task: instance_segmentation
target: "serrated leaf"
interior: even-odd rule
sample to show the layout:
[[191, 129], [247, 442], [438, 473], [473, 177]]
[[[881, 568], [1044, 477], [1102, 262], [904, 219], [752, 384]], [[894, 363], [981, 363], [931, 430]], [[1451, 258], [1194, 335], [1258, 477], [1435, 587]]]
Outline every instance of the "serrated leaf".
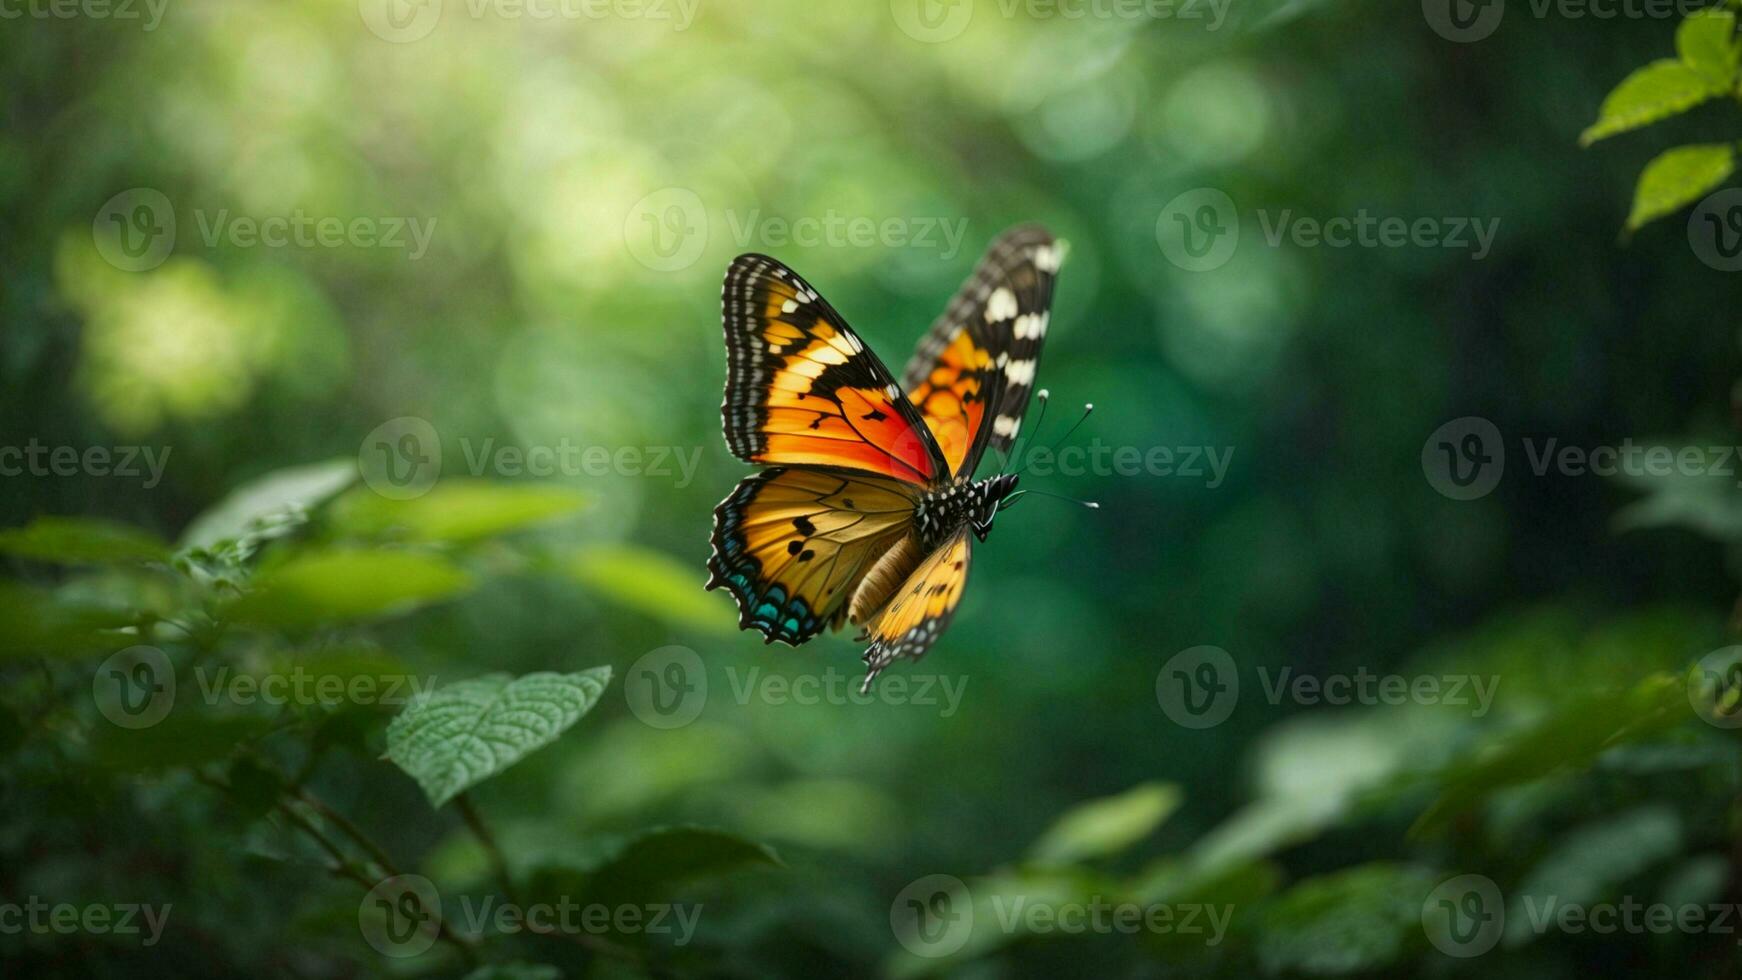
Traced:
[[1694, 202], [1731, 175], [1735, 169], [1735, 150], [1732, 144], [1701, 144], [1675, 148], [1665, 152], [1646, 165], [1639, 178], [1627, 224], [1628, 230], [1635, 230], [1654, 219], [1666, 215]]
[[110, 564], [164, 561], [168, 554], [167, 546], [153, 535], [128, 525], [94, 518], [40, 517], [25, 527], [0, 531], [0, 554], [58, 564]]
[[1702, 73], [1678, 60], [1661, 59], [1636, 70], [1612, 90], [1602, 103], [1597, 120], [1580, 135], [1580, 144], [1587, 146], [1596, 141], [1678, 114], [1724, 91], [1724, 87], [1716, 85]]
[[1066, 812], [1032, 845], [1030, 859], [1043, 864], [1065, 864], [1117, 854], [1149, 835], [1178, 808], [1183, 799], [1179, 787], [1170, 784], [1146, 783], [1121, 794], [1083, 803]]
[[1728, 10], [1709, 9], [1691, 14], [1679, 25], [1676, 36], [1676, 49], [1682, 61], [1720, 89], [1728, 88], [1734, 82], [1742, 48], [1738, 48], [1735, 36], [1736, 15]]
[[181, 546], [189, 548], [209, 548], [221, 541], [237, 539], [261, 529], [299, 518], [354, 482], [358, 475], [356, 459], [344, 458], [276, 470], [240, 486], [191, 522], [182, 535]]
[[387, 727], [387, 757], [412, 776], [437, 808], [466, 789], [498, 773], [557, 738], [596, 705], [612, 674], [608, 666], [572, 673], [539, 672], [516, 678], [498, 673], [451, 684], [413, 702]]
[[331, 516], [336, 532], [359, 536], [393, 536], [425, 541], [468, 541], [514, 532], [573, 513], [586, 504], [586, 498], [577, 491], [554, 484], [508, 484], [469, 480], [452, 480], [440, 482], [425, 495], [405, 500], [392, 500], [361, 487], [334, 503]]
[[458, 567], [437, 556], [404, 552], [335, 549], [296, 557], [257, 576], [251, 593], [231, 603], [224, 612], [225, 617], [239, 622], [283, 628], [297, 628], [395, 615], [458, 595], [472, 586], [471, 578]]
[[1258, 958], [1268, 974], [1338, 975], [1375, 972], [1393, 964], [1419, 933], [1422, 904], [1434, 885], [1431, 876], [1422, 869], [1383, 863], [1373, 863], [1300, 882], [1264, 909], [1257, 942]]
[[681, 563], [660, 552], [637, 545], [596, 545], [573, 554], [567, 566], [570, 576], [593, 592], [673, 625], [730, 634], [735, 624], [731, 603], [706, 592], [702, 587], [703, 575], [699, 568]]

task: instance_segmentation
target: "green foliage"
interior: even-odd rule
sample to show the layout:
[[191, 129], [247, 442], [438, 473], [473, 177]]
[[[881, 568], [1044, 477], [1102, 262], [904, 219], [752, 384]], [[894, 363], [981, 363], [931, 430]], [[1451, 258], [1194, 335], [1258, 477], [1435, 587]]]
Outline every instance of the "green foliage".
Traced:
[[[1735, 11], [1715, 8], [1690, 14], [1678, 27], [1675, 42], [1678, 58], [1654, 61], [1630, 74], [1604, 98], [1597, 120], [1582, 132], [1580, 142], [1585, 145], [1676, 116], [1709, 100], [1723, 98], [1742, 100], [1742, 40], [1737, 39]], [[1628, 232], [1688, 206], [1728, 179], [1735, 172], [1737, 142], [1684, 146], [1665, 151], [1648, 163], [1638, 180], [1626, 226]]]
[[512, 765], [530, 753], [554, 741], [597, 703], [612, 675], [608, 666], [570, 674], [540, 672], [513, 678], [503, 673], [452, 683], [408, 706], [387, 729], [388, 757], [418, 781], [433, 806], [440, 807], [455, 796]]

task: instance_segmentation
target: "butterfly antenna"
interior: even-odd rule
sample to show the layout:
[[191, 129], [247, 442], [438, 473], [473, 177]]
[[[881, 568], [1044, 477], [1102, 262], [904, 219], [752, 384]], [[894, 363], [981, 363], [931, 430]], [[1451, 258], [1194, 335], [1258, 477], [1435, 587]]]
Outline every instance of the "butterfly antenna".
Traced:
[[[1094, 407], [1092, 403], [1086, 403], [1084, 407], [1084, 411], [1081, 417], [1066, 432], [1062, 437], [1053, 441], [1051, 445], [1047, 447], [1049, 450], [1054, 450], [1068, 439], [1088, 418], [1092, 414]], [[1023, 468], [1015, 472], [1021, 473], [1022, 469], [1026, 469], [1029, 464], [1025, 464]], [[1045, 404], [1043, 401], [1043, 414]], [[1032, 463], [1032, 457], [1029, 462]]]
[[1100, 504], [1095, 501], [1088, 501], [1038, 489], [1023, 489], [1015, 492], [1000, 502], [999, 510], [1003, 510], [1025, 494], [1035, 494], [1062, 500], [1090, 509], [1100, 509]]
[[[1042, 388], [1035, 394], [1040, 404], [1040, 408], [1037, 414], [1034, 431], [1034, 435], [1038, 436], [1043, 425], [1050, 396], [1049, 389]], [[1010, 461], [1017, 453], [1014, 443], [1011, 449], [1005, 453], [999, 469], [999, 475], [1003, 474], [1006, 470]]]

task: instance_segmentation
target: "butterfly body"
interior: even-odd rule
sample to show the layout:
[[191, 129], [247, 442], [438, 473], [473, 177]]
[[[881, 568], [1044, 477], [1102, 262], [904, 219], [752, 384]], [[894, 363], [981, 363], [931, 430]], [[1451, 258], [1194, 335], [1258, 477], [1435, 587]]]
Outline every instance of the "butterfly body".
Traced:
[[789, 268], [766, 255], [741, 255], [728, 270], [722, 295], [728, 374], [722, 417], [728, 447], [741, 458], [767, 468], [741, 482], [715, 510], [708, 588], [726, 588], [738, 602], [741, 628], [759, 630], [768, 642], [802, 643], [826, 629], [855, 624], [868, 641], [866, 686], [893, 659], [921, 657], [954, 614], [966, 580], [970, 535], [982, 541], [1018, 484], [1012, 473], [974, 480], [975, 467], [989, 453], [1007, 453], [1021, 424], [1049, 314], [1052, 286], [1063, 250], [1044, 229], [1029, 225], [1001, 234], [920, 344], [900, 383], [819, 293]]

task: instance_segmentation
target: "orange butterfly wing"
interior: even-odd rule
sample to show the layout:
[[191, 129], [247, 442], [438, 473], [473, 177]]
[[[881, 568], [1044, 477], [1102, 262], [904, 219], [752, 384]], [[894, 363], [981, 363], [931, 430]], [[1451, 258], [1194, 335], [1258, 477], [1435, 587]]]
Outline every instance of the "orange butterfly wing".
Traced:
[[1030, 225], [1013, 228], [1000, 235], [988, 248], [974, 270], [922, 340], [904, 370], [903, 385], [935, 437], [953, 473], [969, 479], [987, 450], [1005, 453], [1013, 443], [1026, 408], [1049, 319], [1054, 280], [1063, 256], [1063, 245], [1042, 227]]
[[861, 638], [872, 640], [863, 657], [869, 670], [860, 690], [866, 691], [879, 673], [897, 658], [920, 659], [953, 618], [964, 592], [970, 555], [970, 543], [967, 530], [963, 529], [934, 551], [908, 576]]
[[951, 472], [931, 434], [890, 373], [819, 294], [790, 269], [772, 258], [751, 253], [737, 258], [728, 270], [723, 293], [724, 326], [728, 360], [728, 377], [722, 411], [726, 440], [731, 451], [745, 461], [762, 464], [840, 467], [930, 486], [948, 480]]
[[836, 470], [774, 468], [747, 478], [716, 508], [708, 588], [727, 587], [740, 608], [740, 628], [757, 628], [768, 640], [797, 645], [827, 627], [838, 628], [845, 619], [852, 594], [874, 564], [909, 533], [915, 506], [914, 489], [903, 481]]

